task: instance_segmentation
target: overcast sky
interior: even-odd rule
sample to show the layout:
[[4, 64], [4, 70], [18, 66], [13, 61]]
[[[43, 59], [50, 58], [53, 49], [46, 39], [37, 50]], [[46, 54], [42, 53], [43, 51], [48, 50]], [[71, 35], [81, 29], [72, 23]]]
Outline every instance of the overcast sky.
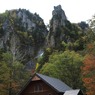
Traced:
[[70, 20], [71, 22], [75, 22], [76, 23], [81, 21], [85, 21], [91, 18], [92, 18], [92, 17], [95, 13], [95, 0], [0, 0], [0, 13], [4, 12], [5, 10], [16, 9], [23, 8], [28, 10], [33, 13], [35, 13], [35, 12], [39, 14], [41, 18], [43, 18], [46, 24], [49, 23], [50, 18], [51, 20], [52, 15], [52, 11], [55, 5], [56, 6], [60, 4], [61, 5], [63, 10], [64, 10], [66, 15], [69, 21]]

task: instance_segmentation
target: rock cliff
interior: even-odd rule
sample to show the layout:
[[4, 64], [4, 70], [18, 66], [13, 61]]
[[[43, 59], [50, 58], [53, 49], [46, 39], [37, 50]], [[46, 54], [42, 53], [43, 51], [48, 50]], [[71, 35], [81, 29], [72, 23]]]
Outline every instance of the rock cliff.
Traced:
[[19, 10], [13, 10], [7, 11], [5, 12], [6, 13], [0, 14], [0, 49], [3, 49], [5, 51], [10, 51], [13, 55], [14, 60], [18, 60], [24, 63], [33, 63], [33, 58], [34, 60], [35, 56], [39, 56], [36, 54], [44, 47], [45, 39], [47, 35], [48, 32], [42, 18], [37, 14], [36, 13], [34, 14], [29, 12], [28, 10], [24, 9], [17, 9]]
[[65, 14], [65, 13], [61, 7], [61, 5], [57, 5], [59, 6], [54, 7], [54, 9], [52, 13], [52, 18], [50, 22], [50, 28], [47, 38], [47, 43], [46, 43], [48, 47], [51, 47], [56, 49], [60, 49], [64, 47], [63, 45], [64, 41], [66, 44], [70, 43], [74, 43], [79, 37], [80, 33], [81, 35], [81, 29], [82, 31], [81, 26], [80, 28], [78, 24], [73, 24], [69, 21], [68, 20]]
[[81, 48], [79, 47], [80, 45], [83, 49], [83, 45], [81, 45], [82, 41], [81, 40], [82, 30], [83, 28], [83, 30], [88, 27], [87, 25], [83, 23], [75, 24], [70, 23], [70, 21], [68, 21], [66, 16], [65, 13], [61, 7], [61, 5], [57, 5], [59, 6], [55, 6], [53, 11], [52, 12], [52, 16], [49, 27], [49, 33], [44, 23], [42, 18], [36, 13], [34, 14], [29, 12], [28, 10], [24, 9], [13, 10], [7, 11], [4, 13], [0, 14], [0, 49], [2, 49], [5, 51], [10, 51], [13, 55], [13, 60], [18, 60], [27, 65], [25, 66], [30, 68], [34, 67], [34, 62], [39, 56], [43, 54], [43, 48], [49, 47], [52, 48], [59, 50], [64, 50], [66, 45], [68, 47], [71, 49], [73, 44], [73, 48]]
[[47, 42], [48, 46], [52, 47], [56, 47], [57, 43], [55, 43], [59, 41], [56, 41], [62, 39], [63, 36], [64, 38], [64, 34], [61, 35], [61, 30], [60, 32], [61, 27], [65, 27], [66, 21], [67, 21], [67, 17], [66, 17], [65, 13], [61, 7], [61, 5], [57, 5], [59, 6], [54, 6], [54, 10], [52, 12], [52, 18], [50, 22], [50, 28], [49, 33], [47, 39], [48, 41]]
[[53, 29], [53, 32], [56, 31], [57, 28], [61, 26], [64, 26], [65, 24], [65, 20], [66, 22], [67, 18], [65, 14], [65, 13], [61, 7], [61, 5], [57, 5], [59, 6], [54, 6], [54, 9], [52, 13], [52, 23], [53, 27], [52, 25]]

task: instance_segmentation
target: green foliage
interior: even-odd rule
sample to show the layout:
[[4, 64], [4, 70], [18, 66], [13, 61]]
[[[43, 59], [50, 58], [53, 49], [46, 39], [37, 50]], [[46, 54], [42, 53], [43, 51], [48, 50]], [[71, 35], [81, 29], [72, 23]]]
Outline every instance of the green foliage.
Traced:
[[95, 15], [89, 20], [89, 24], [94, 33], [95, 33]]
[[24, 70], [24, 65], [17, 61], [14, 61], [11, 53], [7, 52], [9, 53], [4, 53], [2, 54], [2, 58], [3, 58], [1, 62], [0, 60], [0, 95], [15, 95], [19, 89], [20, 89], [22, 85], [27, 79], [28, 77], [29, 79], [29, 72], [26, 72], [26, 70]]
[[40, 46], [41, 45], [44, 43], [45, 39], [45, 38], [44, 34], [41, 30], [37, 29], [36, 30], [32, 32], [32, 36], [34, 40], [35, 44]]
[[60, 79], [66, 83], [73, 88], [80, 88], [78, 87], [82, 88], [83, 84], [82, 86], [81, 73], [80, 66], [81, 68], [82, 64], [83, 57], [77, 53], [73, 51], [69, 52], [71, 51], [66, 51], [61, 53], [56, 52], [58, 53], [53, 53], [50, 57], [48, 62], [43, 66], [40, 72], [47, 75], [59, 78]]
[[38, 73], [40, 70], [47, 61], [48, 63], [49, 57], [52, 53], [53, 52], [51, 48], [47, 48], [44, 50], [44, 54], [40, 57], [37, 59], [37, 61], [40, 65], [37, 70]]
[[41, 74], [42, 73], [49, 76], [57, 78], [61, 79], [60, 78], [58, 74], [59, 72], [57, 66], [54, 64], [52, 64], [46, 63], [41, 70]]
[[4, 31], [2, 27], [2, 24], [0, 24], [0, 36], [1, 38], [4, 34]]
[[21, 31], [17, 31], [17, 35], [18, 35], [21, 42], [21, 47], [23, 48], [25, 46], [34, 46], [35, 42], [34, 43], [34, 39], [31, 33], [26, 31], [27, 32]]
[[5, 21], [9, 14], [7, 10], [5, 13], [0, 14], [0, 23], [3, 23]]
[[[53, 20], [52, 18], [50, 25], [51, 23], [50, 30], [50, 31], [48, 35], [48, 40], [51, 40], [53, 41], [50, 41], [55, 43], [54, 44], [53, 48], [54, 46], [54, 49], [61, 51], [63, 51], [67, 49], [68, 47], [69, 50], [73, 50], [77, 51], [79, 50], [77, 49], [82, 50], [84, 49], [85, 41], [81, 38], [85, 36], [85, 33], [78, 24], [74, 24], [70, 23], [67, 19], [64, 23], [66, 24], [64, 26], [58, 25], [54, 31], [53, 28]], [[53, 40], [51, 38], [51, 37], [55, 38]], [[64, 41], [66, 44], [63, 44]], [[52, 44], [51, 43], [49, 45], [51, 44], [52, 47]]]
[[[56, 31], [53, 31], [53, 17], [51, 20], [49, 28], [50, 28], [50, 32], [48, 34], [48, 41], [50, 40], [52, 43], [51, 38], [51, 36], [53, 36], [55, 44], [55, 48], [54, 46], [53, 49], [49, 48], [45, 48], [43, 56], [42, 56], [39, 58], [37, 60], [39, 66], [36, 66], [37, 70], [37, 72], [41, 72], [44, 74], [58, 78], [65, 82], [73, 88], [82, 88], [81, 73], [80, 68], [82, 64], [82, 59], [84, 58], [77, 53], [73, 51], [77, 51], [79, 52], [84, 50], [86, 45], [91, 44], [95, 45], [95, 17], [93, 17], [90, 21], [90, 25], [92, 29], [87, 30], [84, 30], [85, 26], [82, 27], [82, 24], [84, 25], [84, 23], [82, 23], [78, 26], [78, 24], [73, 24], [66, 20], [64, 23], [66, 24], [63, 26], [58, 25], [58, 26], [56, 29]], [[24, 12], [27, 14], [27, 18], [32, 22], [36, 24], [34, 25], [37, 27], [32, 27], [29, 31], [28, 28], [28, 23], [22, 23], [23, 18], [17, 18], [17, 16], [18, 10], [8, 11], [2, 14], [0, 14], [0, 36], [1, 38], [4, 34], [5, 33], [9, 32], [11, 37], [12, 32], [13, 33], [18, 37], [19, 41], [20, 44], [15, 48], [19, 50], [16, 52], [20, 52], [21, 56], [25, 54], [23, 51], [25, 50], [25, 52], [32, 47], [35, 48], [35, 53], [41, 47], [43, 46], [46, 38], [46, 32], [45, 34], [46, 29], [42, 19], [41, 19], [39, 15], [35, 13], [34, 15], [28, 11], [24, 9], [19, 9], [20, 12]], [[6, 51], [3, 51], [1, 49], [0, 54], [0, 95], [5, 95], [11, 93], [10, 95], [14, 95], [21, 87], [21, 86], [26, 80], [29, 76], [29, 73], [24, 69], [24, 65], [17, 61], [18, 60], [13, 60], [12, 54], [10, 53], [2, 53]], [[32, 58], [28, 54], [24, 56], [22, 61], [21, 62], [25, 63]], [[5, 20], [7, 23], [8, 24], [7, 29], [4, 30], [3, 27], [4, 22], [5, 24]], [[55, 17], [54, 18], [54, 19], [58, 19], [60, 23], [60, 17], [59, 15]], [[8, 39], [7, 45], [9, 44], [10, 46], [10, 36]], [[95, 50], [89, 49], [92, 50], [94, 53], [95, 51]], [[66, 50], [71, 50], [69, 51], [64, 51]], [[88, 54], [88, 50], [86, 50], [87, 52]], [[54, 51], [58, 51], [58, 52], [54, 52]], [[60, 50], [61, 52], [60, 54], [59, 52]], [[82, 55], [84, 55], [83, 52]], [[23, 26], [25, 25], [26, 27]]]

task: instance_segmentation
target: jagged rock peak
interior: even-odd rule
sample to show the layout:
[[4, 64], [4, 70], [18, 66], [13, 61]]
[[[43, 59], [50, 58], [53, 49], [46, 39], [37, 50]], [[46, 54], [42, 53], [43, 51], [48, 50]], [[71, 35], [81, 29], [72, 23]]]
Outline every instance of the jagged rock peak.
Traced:
[[60, 22], [65, 22], [63, 21], [68, 19], [67, 18], [64, 11], [63, 10], [61, 6], [62, 5], [57, 5], [59, 6], [54, 6], [54, 9], [52, 13], [52, 16], [56, 18], [60, 18], [62, 21]]
[[54, 6], [54, 10], [52, 12], [52, 18], [50, 24], [51, 27], [52, 25], [52, 29], [53, 31], [51, 32], [55, 32], [57, 28], [61, 26], [65, 26], [67, 19], [66, 15], [65, 14], [65, 13], [61, 7], [61, 5], [57, 5], [59, 6]]
[[48, 34], [48, 38], [47, 36], [48, 41], [47, 42], [48, 46], [52, 47], [56, 47], [59, 41], [63, 41], [62, 40], [64, 37], [64, 35], [62, 31], [60, 30], [64, 30], [61, 28], [66, 26], [67, 18], [65, 14], [65, 13], [61, 7], [61, 5], [57, 5], [59, 6], [54, 6], [54, 10], [52, 12], [52, 18], [50, 22], [50, 30]]

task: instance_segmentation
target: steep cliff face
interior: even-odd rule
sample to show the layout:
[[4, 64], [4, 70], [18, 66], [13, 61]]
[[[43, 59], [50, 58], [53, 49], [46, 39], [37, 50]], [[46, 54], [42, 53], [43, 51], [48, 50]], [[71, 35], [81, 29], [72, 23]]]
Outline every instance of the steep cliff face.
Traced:
[[50, 24], [49, 33], [47, 30], [42, 18], [37, 14], [30, 13], [28, 10], [22, 9], [6, 11], [5, 13], [1, 14], [0, 15], [0, 49], [2, 49], [5, 51], [10, 51], [13, 55], [13, 60], [18, 60], [26, 64], [26, 66], [30, 68], [34, 67], [34, 60], [38, 58], [39, 56], [43, 54], [43, 48], [50, 47], [51, 47], [58, 50], [64, 50], [63, 48], [67, 46], [68, 47], [72, 48], [73, 45], [73, 48], [77, 48], [81, 49], [80, 46], [83, 48], [83, 43], [81, 46], [82, 41], [81, 42], [81, 37], [84, 35], [82, 31], [83, 30], [88, 27], [86, 24], [82, 23], [77, 24], [73, 24], [68, 21], [66, 16], [65, 13], [61, 7], [61, 5], [57, 5], [59, 6], [54, 7], [54, 9], [52, 12], [52, 18], [50, 22]]
[[61, 35], [61, 34], [60, 30], [63, 25], [64, 27], [66, 23], [65, 23], [67, 20], [67, 18], [64, 11], [62, 10], [61, 5], [59, 5], [53, 8], [55, 9], [52, 11], [52, 18], [50, 24], [50, 28], [49, 33], [47, 39], [48, 39], [47, 44], [48, 42], [48, 46], [53, 47], [55, 47], [58, 42], [56, 38], [57, 38], [57, 36], [59, 41], [62, 37], [59, 36], [63, 36], [65, 35]]
[[28, 10], [22, 9], [18, 9], [20, 10], [14, 10], [6, 11], [5, 13], [1, 14], [0, 15], [0, 49], [4, 49], [6, 51], [11, 51], [11, 52], [13, 55], [14, 60], [19, 60], [25, 63], [27, 63], [34, 59], [38, 52], [43, 48], [45, 40], [46, 37], [48, 32], [42, 18], [38, 15], [36, 13], [34, 14], [30, 13]]
[[51, 32], [55, 32], [57, 28], [61, 26], [65, 26], [65, 22], [67, 19], [67, 18], [64, 11], [62, 10], [61, 5], [57, 5], [59, 6], [54, 6], [54, 10], [52, 12], [52, 18], [51, 23], [52, 25], [51, 26], [53, 27], [53, 31]]
[[47, 46], [52, 47], [57, 49], [61, 49], [62, 45], [64, 42], [67, 43], [72, 43], [76, 41], [81, 33], [81, 29], [77, 24], [73, 24], [69, 22], [71, 21], [68, 21], [66, 16], [65, 13], [61, 7], [61, 5], [57, 5], [59, 6], [54, 7], [54, 9], [52, 13], [52, 18], [50, 22], [50, 28], [47, 38]]

